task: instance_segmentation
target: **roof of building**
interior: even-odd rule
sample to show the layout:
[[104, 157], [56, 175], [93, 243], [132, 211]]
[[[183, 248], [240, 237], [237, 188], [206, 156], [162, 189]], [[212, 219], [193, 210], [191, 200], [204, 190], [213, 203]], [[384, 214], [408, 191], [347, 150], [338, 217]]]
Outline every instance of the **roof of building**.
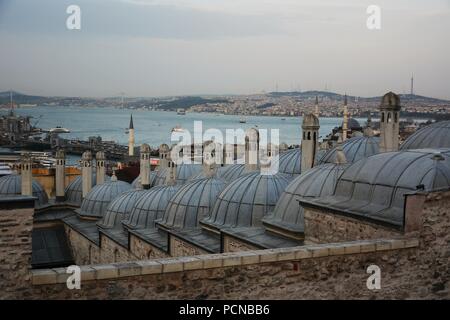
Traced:
[[345, 214], [401, 228], [404, 224], [404, 196], [423, 190], [428, 191], [450, 187], [450, 149], [422, 149], [378, 154], [364, 159], [353, 164], [346, 169], [338, 181], [334, 195], [308, 200], [300, 201], [305, 205], [318, 205]]
[[[138, 189], [142, 189], [141, 178], [140, 174], [139, 176], [135, 178], [133, 182], [131, 184], [133, 188]], [[150, 186], [152, 186], [155, 180], [157, 172], [155, 171], [151, 171], [150, 173], [150, 177], [149, 182], [150, 180]]]
[[[176, 185], [182, 185], [186, 183], [190, 177], [202, 171], [202, 164], [182, 164], [177, 166], [176, 179]], [[166, 182], [166, 178], [170, 173], [170, 168], [162, 168], [158, 170], [153, 184], [155, 186], [164, 185]]]
[[[10, 174], [12, 175], [7, 175], [0, 178], [0, 197], [5, 197], [17, 195], [21, 195], [22, 190], [21, 189], [22, 177], [18, 174]], [[32, 182], [32, 196], [36, 197], [35, 203], [35, 207], [38, 208], [42, 207], [48, 204], [48, 197], [45, 191], [39, 182], [33, 179]]]
[[131, 229], [150, 228], [155, 228], [155, 220], [161, 219], [168, 205], [169, 201], [175, 194], [178, 190], [180, 186], [156, 186], [144, 191], [137, 201], [135, 203], [131, 212], [128, 220], [123, 223], [126, 227]]
[[103, 184], [94, 186], [91, 190], [85, 197], [82, 202], [81, 206], [78, 212], [81, 216], [91, 217], [96, 218], [101, 218], [105, 215], [107, 207], [111, 201], [124, 192], [132, 189], [131, 185], [126, 182], [118, 180], [112, 180]]
[[136, 202], [143, 194], [145, 190], [137, 190], [133, 189], [124, 192], [112, 200], [107, 207], [105, 215], [102, 220], [98, 221], [98, 226], [103, 229], [118, 229], [122, 230], [122, 222], [128, 219]]
[[[223, 167], [218, 168], [216, 174], [217, 177], [229, 183], [245, 174], [249, 173], [254, 171], [250, 171], [246, 168], [245, 164], [231, 164]], [[256, 171], [259, 172], [259, 169]]]
[[208, 216], [220, 192], [224, 189], [226, 184], [223, 180], [212, 177], [193, 181], [181, 187], [175, 195], [170, 200], [160, 224], [168, 228], [181, 229], [196, 228], [198, 225], [198, 221]]
[[[374, 155], [379, 153], [379, 137], [369, 136], [359, 136], [357, 137], [353, 137], [347, 140], [342, 144], [342, 148], [347, 160], [347, 162], [352, 163], [364, 158]], [[333, 163], [335, 159], [337, 148], [333, 148], [325, 153], [322, 157], [318, 162], [319, 164], [326, 163]]]
[[211, 215], [202, 222], [216, 228], [229, 227], [244, 227], [257, 226], [261, 225], [261, 220], [268, 212], [272, 211], [279, 197], [291, 180], [291, 177], [285, 174], [279, 173], [272, 175], [261, 174], [260, 171], [246, 174], [230, 183], [220, 194], [212, 210]]
[[[284, 152], [279, 155], [279, 172], [291, 175], [292, 176], [301, 174], [301, 155], [302, 153], [301, 148], [296, 148], [294, 149], [290, 149]], [[316, 162], [327, 152], [324, 150], [319, 150], [316, 154]]]
[[[83, 177], [79, 176], [73, 180], [69, 183], [65, 190], [65, 197], [66, 201], [65, 202], [70, 205], [77, 206], [81, 206], [82, 200], [82, 178]], [[96, 184], [96, 174], [95, 171], [92, 175], [92, 186], [93, 188]], [[111, 181], [109, 176], [105, 176], [105, 182]]]
[[32, 254], [31, 263], [33, 268], [49, 268], [64, 267], [73, 264], [74, 260], [71, 254], [67, 240], [64, 228], [62, 225], [44, 228], [33, 228], [32, 233]]
[[289, 231], [303, 233], [304, 229], [304, 222], [303, 207], [299, 206], [298, 198], [314, 198], [333, 194], [338, 179], [342, 174], [348, 165], [346, 164], [325, 163], [321, 165], [313, 167], [294, 179], [286, 188], [280, 197], [272, 213], [268, 216], [263, 218], [263, 222], [285, 229]]
[[450, 120], [448, 121], [437, 122], [420, 129], [413, 134], [404, 141], [400, 146], [400, 150], [414, 149], [429, 148], [450, 148]]

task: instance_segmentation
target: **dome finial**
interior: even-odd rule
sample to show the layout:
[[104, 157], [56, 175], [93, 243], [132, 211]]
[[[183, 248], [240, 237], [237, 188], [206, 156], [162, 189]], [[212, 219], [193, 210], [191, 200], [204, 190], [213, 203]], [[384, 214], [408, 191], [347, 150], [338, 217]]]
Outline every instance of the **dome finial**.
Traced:
[[337, 144], [339, 145], [336, 148], [336, 152], [335, 163], [338, 164], [346, 164], [347, 162], [347, 160], [341, 144]]
[[115, 169], [113, 169], [113, 171], [111, 179], [112, 182], [116, 182], [118, 180], [115, 172]]

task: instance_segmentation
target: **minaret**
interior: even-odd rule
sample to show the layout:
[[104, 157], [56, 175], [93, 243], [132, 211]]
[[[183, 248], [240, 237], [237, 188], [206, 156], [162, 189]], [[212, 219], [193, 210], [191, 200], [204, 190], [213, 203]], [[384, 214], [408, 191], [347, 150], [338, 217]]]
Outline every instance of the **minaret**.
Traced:
[[81, 160], [82, 180], [82, 197], [84, 198], [91, 189], [92, 187], [92, 155], [90, 151], [85, 151], [82, 156]]
[[106, 160], [104, 152], [100, 151], [96, 153], [96, 185], [99, 185], [104, 183], [105, 181], [105, 160]]
[[134, 152], [135, 136], [133, 121], [133, 119], [132, 114], [130, 118], [129, 129], [129, 141], [128, 146], [129, 152], [129, 156], [134, 156]]
[[411, 89], [410, 94], [413, 95], [414, 95], [414, 75], [412, 75], [411, 80]]
[[393, 93], [394, 92], [389, 92], [383, 96], [382, 101], [380, 107], [380, 147], [379, 145], [380, 152], [386, 152], [397, 151], [399, 146], [399, 126], [400, 112], [401, 108], [399, 96]]
[[56, 153], [56, 160], [55, 181], [55, 193], [56, 201], [59, 202], [65, 201], [65, 152], [62, 150], [58, 150]]
[[28, 153], [24, 153], [21, 157], [21, 194], [27, 196], [32, 196], [32, 159], [30, 154]]
[[143, 189], [149, 189], [150, 187], [150, 175], [151, 171], [150, 160], [150, 148], [148, 144], [142, 144], [140, 150], [140, 174], [141, 184]]
[[342, 129], [342, 139], [344, 143], [347, 139], [348, 125], [348, 111], [347, 100], [347, 96], [345, 93], [344, 102], [343, 120]]
[[302, 131], [301, 154], [301, 173], [313, 167], [318, 149], [318, 137], [320, 125], [319, 120], [314, 114], [309, 114], [304, 116], [302, 126]]
[[320, 117], [319, 104], [318, 100], [318, 96], [316, 96], [315, 100], [315, 104], [314, 115], [318, 118]]
[[259, 165], [259, 132], [256, 128], [251, 128], [246, 131], [245, 142], [245, 171], [254, 171], [258, 169]]

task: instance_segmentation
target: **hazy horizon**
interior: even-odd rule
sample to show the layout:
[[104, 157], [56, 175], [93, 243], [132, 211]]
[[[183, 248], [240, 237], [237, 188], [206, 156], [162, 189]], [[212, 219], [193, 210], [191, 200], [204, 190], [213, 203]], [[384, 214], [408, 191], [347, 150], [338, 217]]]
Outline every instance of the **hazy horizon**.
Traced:
[[[115, 97], [123, 93], [128, 97], [151, 97], [197, 95], [240, 95], [274, 91], [323, 90], [363, 97], [381, 96], [386, 92], [409, 93], [411, 74], [415, 76], [415, 94], [450, 100], [450, 44], [448, 40], [450, 27], [450, 0], [390, 0], [369, 1], [363, 0], [94, 0], [45, 0], [39, 1], [13, 0], [0, 0], [0, 40], [3, 44], [0, 62], [0, 91], [12, 90], [31, 95], [87, 97]], [[382, 11], [381, 30], [371, 31], [366, 28], [366, 8], [372, 4], [380, 5]], [[81, 6], [81, 30], [66, 30], [67, 8], [71, 3]]]

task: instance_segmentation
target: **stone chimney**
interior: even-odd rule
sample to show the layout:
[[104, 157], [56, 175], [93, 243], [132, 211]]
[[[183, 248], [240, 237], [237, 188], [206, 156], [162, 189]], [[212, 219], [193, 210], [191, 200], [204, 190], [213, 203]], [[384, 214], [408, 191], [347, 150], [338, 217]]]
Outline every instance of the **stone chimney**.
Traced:
[[84, 198], [91, 189], [92, 187], [92, 155], [90, 151], [85, 151], [82, 156], [81, 160], [82, 180], [82, 197]]
[[104, 152], [100, 151], [96, 153], [96, 185], [99, 185], [104, 183], [105, 181], [106, 170], [105, 165], [106, 158]]
[[159, 158], [160, 156], [159, 167], [161, 169], [163, 169], [168, 167], [168, 162], [170, 151], [170, 149], [168, 145], [166, 144], [161, 144], [159, 148]]
[[150, 148], [148, 144], [142, 144], [140, 150], [140, 174], [141, 184], [143, 189], [149, 189], [151, 184], [150, 178], [151, 174], [150, 157]]
[[32, 161], [31, 154], [27, 153], [23, 153], [21, 157], [21, 194], [25, 196], [32, 196]]
[[176, 163], [169, 158], [167, 164], [168, 164], [169, 172], [168, 176], [166, 178], [166, 185], [172, 186], [176, 186], [177, 167]]
[[315, 162], [316, 155], [318, 150], [318, 140], [319, 130], [320, 126], [318, 118], [313, 114], [309, 114], [304, 116], [303, 120], [302, 129], [301, 155], [301, 173], [313, 167]]
[[62, 150], [58, 150], [56, 153], [56, 160], [55, 181], [55, 193], [56, 201], [59, 202], [65, 201], [65, 152]]

